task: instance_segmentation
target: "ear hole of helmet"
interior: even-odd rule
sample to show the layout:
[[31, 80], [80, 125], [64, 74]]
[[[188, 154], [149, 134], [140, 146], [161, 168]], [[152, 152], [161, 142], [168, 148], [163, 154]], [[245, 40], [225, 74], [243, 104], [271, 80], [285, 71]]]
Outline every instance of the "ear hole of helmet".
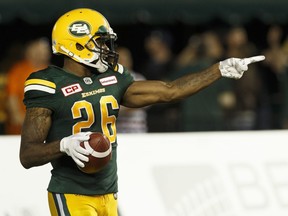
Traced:
[[77, 43], [76, 44], [76, 49], [80, 51], [82, 51], [84, 48], [81, 44]]

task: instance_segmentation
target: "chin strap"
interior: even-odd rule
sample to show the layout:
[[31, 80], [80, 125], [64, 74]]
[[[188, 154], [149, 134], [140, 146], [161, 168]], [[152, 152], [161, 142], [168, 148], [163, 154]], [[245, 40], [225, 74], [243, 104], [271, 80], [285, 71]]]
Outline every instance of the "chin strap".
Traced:
[[108, 63], [107, 65], [101, 62], [100, 58], [96, 59], [96, 64], [93, 64], [87, 61], [86, 61], [73, 53], [73, 52], [70, 51], [63, 46], [61, 46], [60, 49], [65, 52], [68, 56], [77, 60], [78, 62], [86, 65], [97, 69], [100, 73], [102, 73], [106, 72], [108, 68]]

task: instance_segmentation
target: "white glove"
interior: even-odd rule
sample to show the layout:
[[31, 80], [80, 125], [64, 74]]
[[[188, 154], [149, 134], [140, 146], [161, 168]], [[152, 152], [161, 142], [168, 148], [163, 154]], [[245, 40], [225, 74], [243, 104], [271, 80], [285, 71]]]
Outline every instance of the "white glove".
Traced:
[[265, 58], [265, 56], [255, 56], [253, 57], [241, 59], [237, 58], [230, 58], [223, 61], [220, 61], [219, 68], [220, 71], [222, 76], [225, 77], [237, 79], [239, 79], [243, 76], [244, 72], [248, 70], [248, 65], [255, 62], [263, 61]]
[[64, 137], [60, 142], [60, 151], [67, 154], [67, 155], [71, 156], [77, 165], [83, 168], [86, 165], [81, 161], [88, 162], [89, 160], [90, 159], [86, 156], [90, 154], [89, 153], [86, 149], [80, 146], [80, 144], [82, 141], [86, 141], [90, 139], [90, 136], [91, 132], [82, 132], [66, 137]]

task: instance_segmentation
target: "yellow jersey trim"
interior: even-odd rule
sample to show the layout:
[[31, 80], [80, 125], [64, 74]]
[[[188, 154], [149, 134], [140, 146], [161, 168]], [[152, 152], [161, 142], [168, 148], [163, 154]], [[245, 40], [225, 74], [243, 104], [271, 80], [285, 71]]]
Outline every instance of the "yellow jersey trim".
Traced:
[[52, 82], [46, 80], [38, 79], [30, 79], [25, 82], [25, 86], [32, 85], [41, 85], [46, 86], [51, 88], [56, 89], [56, 84]]

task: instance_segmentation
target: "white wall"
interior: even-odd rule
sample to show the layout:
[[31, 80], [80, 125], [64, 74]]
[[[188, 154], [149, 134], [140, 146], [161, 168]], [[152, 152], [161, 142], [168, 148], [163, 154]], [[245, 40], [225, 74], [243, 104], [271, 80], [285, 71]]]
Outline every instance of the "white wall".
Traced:
[[[261, 131], [255, 132], [197, 133], [137, 134], [133, 135], [123, 134], [118, 135], [119, 195], [119, 205], [122, 216], [211, 216], [288, 216], [288, 131]], [[50, 165], [26, 170], [20, 166], [18, 157], [19, 153], [19, 137], [0, 136], [0, 143], [4, 145], [0, 152], [0, 167], [2, 171], [0, 179], [0, 216], [48, 216], [49, 212], [46, 197], [46, 190], [50, 175]]]
[[46, 216], [50, 215], [49, 213], [46, 190], [50, 176], [50, 164], [40, 167], [34, 168], [27, 170], [22, 167], [19, 160], [19, 156], [20, 136], [0, 136], [0, 168], [1, 172], [0, 177], [0, 216]]

